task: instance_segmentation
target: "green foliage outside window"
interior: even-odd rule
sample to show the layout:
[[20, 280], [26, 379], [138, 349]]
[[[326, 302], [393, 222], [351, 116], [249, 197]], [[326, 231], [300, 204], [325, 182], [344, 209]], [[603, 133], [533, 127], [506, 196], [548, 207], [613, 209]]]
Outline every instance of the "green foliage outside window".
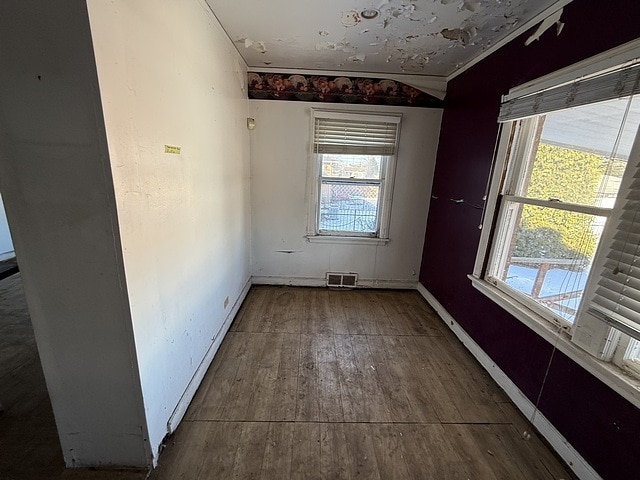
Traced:
[[[520, 257], [570, 258], [583, 259], [591, 257], [595, 250], [597, 240], [590, 227], [592, 216], [530, 205], [523, 205], [520, 227], [516, 235], [513, 256]], [[597, 191], [603, 175], [605, 166], [603, 157], [594, 154], [551, 145], [539, 144], [527, 191], [527, 196], [542, 199], [557, 199], [563, 202], [587, 205], [594, 205]]]

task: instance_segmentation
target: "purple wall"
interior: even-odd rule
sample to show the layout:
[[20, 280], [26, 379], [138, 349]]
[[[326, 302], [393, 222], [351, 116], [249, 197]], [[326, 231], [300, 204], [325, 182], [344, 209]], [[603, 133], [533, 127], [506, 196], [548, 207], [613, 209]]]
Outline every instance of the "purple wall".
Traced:
[[[467, 204], [455, 204], [448, 199], [461, 198], [472, 204], [481, 204], [490, 170], [498, 129], [497, 118], [501, 96], [513, 87], [634, 39], [640, 37], [640, 3], [635, 0], [619, 0], [615, 2], [583, 0], [566, 5], [562, 19], [566, 26], [559, 37], [553, 27], [537, 41], [525, 48], [524, 41], [531, 32], [527, 32], [449, 83], [443, 119], [432, 194], [439, 198], [431, 200], [420, 279], [422, 283], [525, 394], [535, 403], [552, 349], [551, 345], [472, 287], [466, 275], [472, 272], [480, 234], [478, 227], [482, 212]], [[560, 352], [556, 352], [541, 400], [540, 410], [604, 479], [628, 479], [640, 477], [637, 460], [640, 456], [640, 411]]]

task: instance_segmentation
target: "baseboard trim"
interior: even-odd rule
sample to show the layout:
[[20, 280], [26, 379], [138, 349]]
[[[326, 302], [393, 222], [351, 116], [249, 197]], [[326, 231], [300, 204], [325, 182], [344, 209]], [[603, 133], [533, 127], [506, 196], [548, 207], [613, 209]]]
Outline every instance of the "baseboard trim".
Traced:
[[[525, 416], [530, 419], [535, 409], [534, 405], [513, 382], [492, 360], [466, 332], [453, 317], [423, 285], [418, 283], [416, 288], [425, 299], [436, 311], [457, 337], [503, 390]], [[558, 454], [581, 480], [603, 480], [598, 474], [561, 434], [546, 417], [538, 411], [535, 416], [533, 423], [541, 435], [545, 438]]]
[[[326, 286], [326, 279], [323, 277], [297, 277], [275, 276], [252, 276], [252, 284], [257, 285], [281, 285], [294, 286], [317, 287], [322, 287]], [[358, 278], [358, 288], [404, 289], [417, 289], [418, 281], [396, 280], [380, 280], [366, 279]]]
[[326, 281], [324, 278], [306, 277], [296, 277], [274, 276], [252, 276], [252, 283], [255, 285], [301, 286], [310, 287], [319, 287], [326, 286]]
[[418, 282], [414, 281], [390, 280], [374, 280], [358, 279], [358, 283], [360, 287], [367, 288], [396, 289], [409, 289], [413, 290], [417, 288]]
[[176, 406], [167, 423], [167, 434], [173, 433], [182, 420], [187, 409], [190, 404], [218, 349], [230, 327], [239, 309], [246, 297], [252, 284], [251, 278], [249, 278], [228, 314], [223, 324], [220, 328], [202, 360], [198, 366]]

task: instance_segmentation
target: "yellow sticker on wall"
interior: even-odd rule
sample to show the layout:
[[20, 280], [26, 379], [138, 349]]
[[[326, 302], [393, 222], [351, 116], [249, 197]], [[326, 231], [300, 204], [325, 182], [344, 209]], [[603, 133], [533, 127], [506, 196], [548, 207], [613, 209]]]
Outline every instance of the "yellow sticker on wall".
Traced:
[[181, 150], [181, 146], [164, 145], [164, 153], [173, 154], [180, 154]]

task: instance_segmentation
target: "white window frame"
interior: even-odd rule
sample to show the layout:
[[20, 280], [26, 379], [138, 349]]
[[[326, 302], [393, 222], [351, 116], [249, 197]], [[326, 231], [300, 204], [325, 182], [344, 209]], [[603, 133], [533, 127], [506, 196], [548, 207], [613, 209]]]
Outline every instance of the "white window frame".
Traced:
[[[614, 209], [601, 207], [574, 204], [556, 201], [551, 199], [541, 199], [519, 196], [520, 184], [524, 177], [523, 171], [528, 165], [534, 152], [534, 132], [537, 127], [538, 117], [531, 117], [526, 119], [510, 122], [511, 131], [507, 134], [512, 141], [511, 147], [506, 154], [502, 167], [505, 171], [498, 193], [501, 198], [498, 212], [494, 219], [503, 219], [494, 230], [494, 238], [508, 241], [512, 238], [511, 231], [518, 226], [512, 222], [516, 219], [512, 216], [508, 222], [506, 209], [520, 205], [531, 205], [564, 211], [594, 215], [608, 218]], [[507, 260], [505, 254], [505, 247], [502, 242], [494, 241], [490, 246], [490, 251], [487, 257], [487, 269], [482, 274], [487, 281], [508, 295], [512, 296], [528, 308], [555, 325], [563, 329], [570, 330], [572, 326], [567, 320], [541, 305], [528, 296], [519, 292], [494, 276], [488, 267], [493, 262], [500, 262], [492, 269], [502, 271]]]
[[[506, 177], [508, 160], [514, 155], [522, 155], [522, 150], [529, 147], [522, 140], [521, 129], [529, 128], [526, 120], [509, 122], [501, 124], [488, 191], [485, 197], [486, 205], [480, 227], [482, 231], [473, 272], [469, 277], [474, 287], [498, 304], [527, 326], [636, 406], [640, 408], [640, 365], [626, 360], [629, 352], [629, 337], [580, 310], [571, 329], [562, 321], [555, 321], [547, 310], [523, 296], [514, 295], [512, 288], [508, 293], [484, 278], [492, 253], [495, 226], [500, 215], [498, 211], [499, 199], [503, 187], [510, 179]], [[640, 40], [637, 40], [511, 90], [502, 100], [506, 100], [558, 85], [620, 65], [635, 61], [640, 57]], [[605, 230], [599, 245], [606, 245], [607, 230]], [[587, 298], [592, 281], [586, 285], [584, 298]], [[638, 161], [630, 157], [629, 165]], [[597, 261], [591, 268], [597, 272]], [[617, 197], [622, 197], [622, 188]]]
[[[307, 185], [308, 209], [307, 240], [311, 242], [326, 243], [371, 244], [385, 245], [390, 241], [389, 234], [397, 157], [400, 144], [400, 135], [402, 114], [379, 114], [359, 111], [349, 112], [320, 109], [311, 109], [310, 147]], [[394, 154], [382, 156], [381, 177], [378, 181], [368, 180], [328, 178], [323, 176], [321, 155], [315, 152], [314, 134], [316, 117], [353, 120], [387, 122], [397, 124], [397, 130]], [[328, 180], [346, 184], [371, 183], [376, 183], [380, 185], [377, 225], [376, 232], [334, 231], [323, 231], [319, 228], [320, 222], [320, 201], [321, 187], [323, 180]]]
[[630, 360], [629, 357], [631, 353], [634, 342], [640, 343], [640, 341], [632, 339], [632, 338], [625, 334], [621, 333], [618, 346], [615, 350], [611, 360], [617, 366], [631, 375], [636, 376], [640, 376], [640, 362], [636, 360], [637, 361]]

